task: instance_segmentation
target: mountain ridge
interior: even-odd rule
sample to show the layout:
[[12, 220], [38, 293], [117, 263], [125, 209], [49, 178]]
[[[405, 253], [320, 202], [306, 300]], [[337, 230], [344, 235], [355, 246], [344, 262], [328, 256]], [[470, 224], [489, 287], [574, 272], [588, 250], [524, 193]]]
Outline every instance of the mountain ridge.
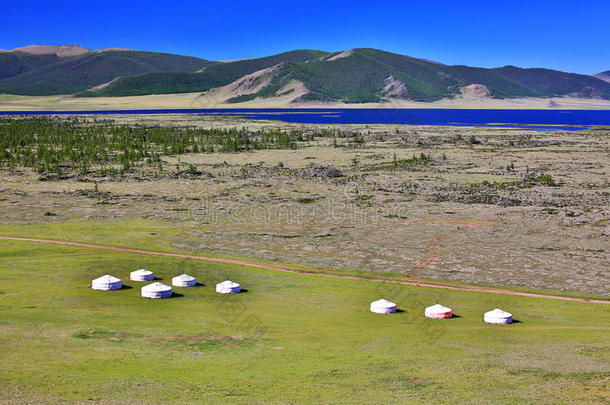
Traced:
[[18, 47], [11, 50], [7, 50], [1, 49], [0, 52], [20, 52], [29, 54], [33, 55], [54, 54], [60, 57], [78, 56], [86, 53], [91, 51], [90, 49], [77, 45], [73, 44], [69, 44], [56, 46], [42, 45], [33, 44], [26, 46], [22, 47]]
[[58, 58], [57, 61], [26, 70], [16, 75], [7, 76], [2, 68], [10, 65], [4, 58], [16, 57], [22, 59], [29, 57], [41, 57], [45, 55], [30, 55], [20, 52], [0, 53], [0, 77], [4, 77], [0, 82], [0, 91], [8, 94], [29, 95], [45, 95], [70, 94], [84, 91], [111, 81], [121, 76], [133, 76], [150, 72], [165, 72], [176, 71], [193, 72], [211, 63], [205, 60], [186, 56], [149, 52], [125, 50], [106, 50], [102, 51], [90, 51], [79, 56]]
[[[32, 46], [0, 53], [0, 92], [21, 95], [46, 95], [73, 94], [79, 97], [113, 97], [196, 92], [209, 97], [218, 97], [217, 102], [235, 104], [247, 101], [278, 98], [287, 99], [292, 103], [315, 102], [376, 103], [400, 99], [427, 102], [456, 97], [486, 98], [567, 97], [610, 100], [610, 82], [604, 80], [609, 71], [591, 76], [540, 68], [521, 68], [510, 66], [489, 69], [462, 65], [446, 65], [433, 61], [370, 48], [356, 48], [345, 51], [330, 52], [307, 49], [294, 50], [266, 57], [217, 62], [186, 56], [151, 52], [113, 49], [91, 50], [75, 45], [56, 47]], [[61, 56], [57, 48], [70, 49], [78, 55]]]

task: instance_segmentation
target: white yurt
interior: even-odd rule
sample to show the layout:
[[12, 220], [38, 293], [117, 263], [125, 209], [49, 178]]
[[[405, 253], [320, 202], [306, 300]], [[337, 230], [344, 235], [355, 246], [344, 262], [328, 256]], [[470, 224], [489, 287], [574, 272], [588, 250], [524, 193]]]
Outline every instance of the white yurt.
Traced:
[[183, 275], [177, 276], [172, 278], [172, 284], [173, 286], [182, 287], [191, 287], [196, 285], [196, 278], [192, 276], [185, 274], [181, 274]]
[[509, 324], [513, 322], [512, 315], [511, 313], [504, 311], [497, 308], [484, 314], [484, 322], [494, 324]]
[[220, 283], [216, 284], [216, 292], [219, 293], [238, 293], [241, 291], [240, 286], [241, 285], [230, 280], [227, 280]]
[[130, 280], [135, 281], [152, 281], [154, 278], [153, 272], [150, 271], [145, 269], [140, 269], [130, 273]]
[[122, 288], [122, 284], [121, 279], [110, 275], [105, 275], [93, 280], [91, 288], [95, 290], [114, 290]]
[[435, 304], [435, 305], [425, 308], [425, 317], [435, 319], [443, 319], [450, 318], [453, 316], [451, 308], [446, 307], [439, 304]]
[[172, 296], [172, 287], [158, 282], [154, 283], [141, 288], [141, 296], [148, 298], [168, 298]]
[[396, 304], [393, 303], [387, 300], [382, 298], [382, 299], [375, 301], [370, 304], [370, 311], [374, 313], [376, 313], [387, 314], [396, 312]]

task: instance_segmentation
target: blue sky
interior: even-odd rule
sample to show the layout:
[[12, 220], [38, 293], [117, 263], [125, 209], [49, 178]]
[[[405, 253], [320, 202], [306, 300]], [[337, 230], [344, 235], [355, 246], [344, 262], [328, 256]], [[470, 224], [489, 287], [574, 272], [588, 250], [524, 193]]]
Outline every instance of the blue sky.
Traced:
[[64, 1], [3, 2], [0, 29], [0, 47], [9, 49], [34, 43], [54, 45], [74, 43], [90, 48], [118, 47], [193, 55], [212, 60], [235, 59], [268, 55], [294, 49], [344, 50], [357, 47], [371, 47], [439, 61], [448, 64], [464, 64], [472, 66], [495, 67], [510, 64], [523, 67], [543, 67], [588, 74], [610, 70], [610, 1], [495, 1], [366, 1], [304, 1], [300, 3], [289, 1], [202, 1], [190, 2], [177, 0], [168, 2], [107, 0], [102, 2]]

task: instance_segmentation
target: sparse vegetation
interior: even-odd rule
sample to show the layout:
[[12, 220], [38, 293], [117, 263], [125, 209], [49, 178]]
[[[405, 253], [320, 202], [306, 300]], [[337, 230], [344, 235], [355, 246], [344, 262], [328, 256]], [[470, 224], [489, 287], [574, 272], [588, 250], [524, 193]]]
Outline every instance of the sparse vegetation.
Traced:
[[112, 174], [118, 164], [123, 172], [144, 163], [149, 166], [160, 165], [161, 157], [202, 152], [235, 152], [274, 148], [293, 148], [297, 142], [304, 140], [302, 133], [295, 131], [262, 130], [257, 132], [249, 132], [246, 128], [214, 129], [197, 129], [193, 128], [156, 126], [152, 127], [115, 125], [104, 122], [88, 123], [77, 118], [65, 120], [55, 118], [41, 117], [20, 119], [0, 119], [0, 166], [13, 170], [18, 166], [33, 167], [39, 174], [52, 173], [59, 176], [70, 170], [86, 175], [94, 164], [99, 175]]

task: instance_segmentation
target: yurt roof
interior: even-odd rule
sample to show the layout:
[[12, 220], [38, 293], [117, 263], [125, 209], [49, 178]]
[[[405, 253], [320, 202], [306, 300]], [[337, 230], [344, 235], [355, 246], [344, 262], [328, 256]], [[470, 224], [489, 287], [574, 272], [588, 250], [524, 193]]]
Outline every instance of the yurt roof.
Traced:
[[495, 309], [484, 314], [486, 315], [501, 318], [505, 318], [510, 317], [513, 315], [511, 313], [504, 311], [498, 308]]
[[382, 299], [372, 302], [371, 305], [373, 305], [377, 307], [385, 308], [389, 308], [394, 307], [397, 305], [387, 300], [382, 298]]
[[150, 271], [146, 269], [140, 269], [132, 272], [132, 274], [152, 274], [152, 271]]
[[227, 280], [217, 284], [231, 288], [240, 286], [239, 285], [239, 284], [230, 280]]
[[148, 275], [153, 274], [152, 271], [151, 271], [144, 269], [141, 269], [131, 272], [131, 274], [136, 275]]
[[93, 280], [95, 282], [102, 282], [102, 281], [110, 283], [115, 283], [121, 281], [120, 279], [111, 275], [105, 275]]
[[156, 282], [149, 285], [142, 287], [143, 292], [144, 291], [157, 292], [167, 291], [172, 289], [173, 288], [169, 286], [162, 283]]
[[436, 304], [426, 308], [426, 310], [431, 311], [437, 312], [441, 313], [453, 311], [449, 308], [439, 304]]
[[172, 279], [177, 279], [185, 281], [190, 281], [195, 280], [195, 277], [186, 274], [182, 274], [182, 275], [177, 276]]

